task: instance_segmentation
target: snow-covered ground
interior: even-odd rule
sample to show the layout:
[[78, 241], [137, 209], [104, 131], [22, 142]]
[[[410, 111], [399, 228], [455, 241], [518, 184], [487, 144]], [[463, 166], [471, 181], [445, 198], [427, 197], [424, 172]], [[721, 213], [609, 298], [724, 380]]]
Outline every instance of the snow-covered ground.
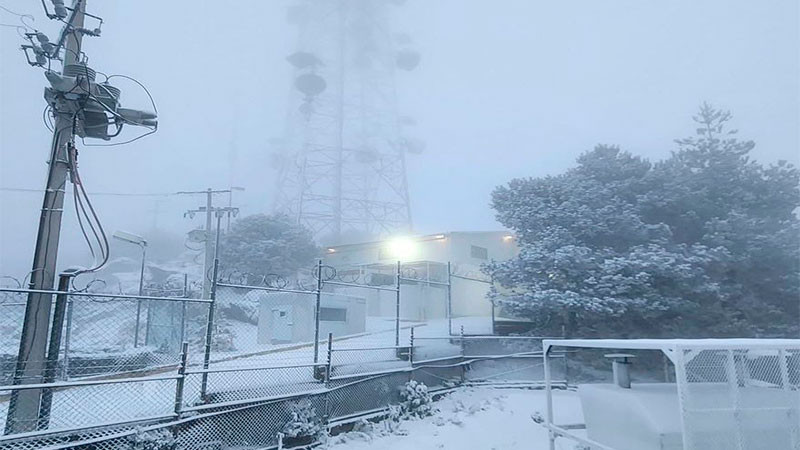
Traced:
[[[332, 437], [326, 446], [331, 450], [506, 450], [544, 450], [548, 448], [548, 439], [546, 429], [534, 421], [533, 417], [542, 418], [546, 415], [545, 392], [540, 390], [483, 388], [460, 388], [434, 404], [438, 411], [431, 417], [401, 422], [399, 429], [393, 432], [389, 431], [386, 423], [368, 424], [359, 424], [354, 431]], [[579, 398], [574, 392], [556, 391], [554, 395], [557, 405], [555, 419], [557, 423], [583, 423]], [[560, 438], [556, 448], [560, 450], [574, 450], [577, 444]]]

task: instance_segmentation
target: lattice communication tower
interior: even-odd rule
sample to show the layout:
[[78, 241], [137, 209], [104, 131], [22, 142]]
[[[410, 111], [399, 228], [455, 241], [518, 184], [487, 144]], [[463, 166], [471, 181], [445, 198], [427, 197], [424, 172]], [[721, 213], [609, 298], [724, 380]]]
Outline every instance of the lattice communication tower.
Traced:
[[393, 10], [402, 6], [403, 1], [381, 0], [299, 0], [289, 8], [287, 18], [298, 30], [298, 50], [286, 58], [293, 68], [293, 79], [284, 138], [274, 141], [274, 165], [279, 173], [274, 211], [285, 213], [307, 227], [319, 238], [336, 243], [349, 236], [376, 237], [411, 230], [411, 215], [406, 173], [406, 154], [420, 153], [424, 147], [420, 140], [407, 136], [414, 119], [398, 115], [395, 83], [397, 71], [414, 71], [421, 58], [408, 35], [393, 32], [390, 19]]

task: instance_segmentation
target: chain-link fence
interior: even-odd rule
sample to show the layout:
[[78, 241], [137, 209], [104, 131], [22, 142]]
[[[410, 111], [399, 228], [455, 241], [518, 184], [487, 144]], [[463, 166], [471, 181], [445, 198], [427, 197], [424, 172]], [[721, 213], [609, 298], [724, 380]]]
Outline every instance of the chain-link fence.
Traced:
[[[14, 424], [9, 435], [0, 438], [21, 448], [36, 448], [56, 443], [92, 440], [101, 448], [109, 442], [127, 442], [134, 425], [157, 432], [161, 423], [169, 423], [170, 433], [181, 441], [203, 446], [238, 445], [248, 442], [275, 444], [278, 430], [298, 401], [321, 402], [313, 407], [326, 423], [381, 409], [397, 401], [398, 388], [409, 379], [421, 380], [434, 389], [449, 388], [464, 383], [541, 382], [543, 376], [533, 368], [539, 339], [516, 340], [468, 337], [461, 328], [452, 336], [451, 281], [448, 267], [425, 267], [424, 277], [414, 265], [361, 269], [357, 275], [318, 264], [315, 270], [289, 283], [281, 277], [217, 276], [209, 299], [170, 298], [77, 291], [57, 294], [66, 304], [58, 356], [47, 364], [48, 377], [26, 380], [13, 376], [27, 293], [19, 288], [0, 289], [3, 305], [18, 312], [1, 318], [0, 325], [9, 328], [0, 343], [9, 363], [5, 382], [0, 385], [0, 418]], [[16, 415], [14, 398], [25, 393], [39, 395], [43, 402], [39, 410]], [[240, 424], [242, 418], [262, 418], [266, 426]], [[34, 433], [19, 439], [15, 434], [23, 429]], [[379, 308], [375, 322], [368, 308]]]
[[136, 371], [147, 371], [173, 367], [177, 364], [180, 353], [180, 343], [187, 341], [196, 354], [203, 346], [210, 301], [197, 299], [121, 296], [92, 293], [74, 293], [69, 295], [63, 337], [63, 352], [59, 372], [64, 379], [91, 376], [99, 376]]
[[16, 365], [17, 358], [19, 350], [19, 340], [21, 335], [24, 318], [26, 300], [27, 296], [22, 292], [3, 290], [0, 287], [0, 384], [10, 384]]
[[[180, 343], [187, 340], [194, 350], [202, 350], [210, 300], [181, 298], [151, 297], [91, 292], [69, 292], [66, 297], [66, 310], [62, 325], [61, 340], [58, 359], [55, 363], [55, 378], [64, 380], [94, 376], [109, 376], [138, 371], [144, 372], [176, 366], [180, 352]], [[28, 292], [23, 289], [0, 288], [0, 379], [3, 384], [10, 384], [14, 377]]]
[[[188, 354], [179, 360], [177, 367], [163, 374], [134, 378], [62, 381], [46, 385], [1, 386], [5, 391], [42, 388], [52, 395], [52, 407], [40, 414], [36, 428], [41, 430], [32, 435], [0, 437], [0, 448], [30, 449], [70, 443], [64, 448], [118, 448], [111, 445], [127, 446], [143, 430], [163, 431], [186, 448], [229, 448], [233, 446], [276, 446], [282, 431], [297, 408], [312, 408], [314, 417], [324, 426], [380, 411], [399, 401], [399, 388], [412, 379], [425, 383], [434, 391], [450, 388], [473, 381], [485, 381], [487, 376], [473, 377], [469, 373], [482, 361], [506, 357], [524, 369], [529, 362], [516, 358], [539, 344], [539, 339], [528, 339], [527, 346], [518, 338], [513, 345], [496, 344], [490, 355], [465, 357], [462, 349], [485, 348], [486, 344], [475, 343], [475, 337], [409, 340], [406, 346], [354, 347], [346, 341], [331, 340], [323, 347], [321, 364], [237, 365], [238, 360], [227, 361], [204, 368], [187, 343], [184, 348]], [[445, 356], [437, 359], [417, 360], [424, 352]], [[527, 380], [532, 384], [542, 383], [540, 378]]]
[[[558, 349], [569, 355], [568, 376], [576, 385], [582, 413], [582, 423], [563, 423], [574, 409], [574, 399], [559, 398], [549, 389], [548, 427], [552, 430], [551, 441], [562, 436], [593, 448], [613, 450], [639, 449], [732, 450], [800, 449], [800, 340], [742, 339], [700, 340], [544, 340], [544, 351], [551, 355]], [[552, 357], [548, 359], [552, 379]]]

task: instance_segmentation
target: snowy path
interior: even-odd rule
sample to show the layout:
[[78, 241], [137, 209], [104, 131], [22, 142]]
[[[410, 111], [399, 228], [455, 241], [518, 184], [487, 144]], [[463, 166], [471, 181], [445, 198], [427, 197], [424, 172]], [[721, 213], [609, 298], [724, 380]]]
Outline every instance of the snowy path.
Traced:
[[[549, 447], [546, 429], [533, 421], [532, 415], [545, 416], [545, 392], [540, 390], [481, 388], [463, 388], [452, 393], [434, 404], [440, 411], [430, 418], [401, 422], [399, 433], [388, 433], [384, 423], [357, 427], [356, 431], [332, 437], [326, 448], [333, 450], [500, 450], [544, 450]], [[583, 421], [578, 396], [571, 392], [555, 391], [554, 396], [558, 406], [555, 419], [560, 423], [578, 423]], [[557, 442], [557, 450], [575, 450], [575, 443], [562, 439]]]

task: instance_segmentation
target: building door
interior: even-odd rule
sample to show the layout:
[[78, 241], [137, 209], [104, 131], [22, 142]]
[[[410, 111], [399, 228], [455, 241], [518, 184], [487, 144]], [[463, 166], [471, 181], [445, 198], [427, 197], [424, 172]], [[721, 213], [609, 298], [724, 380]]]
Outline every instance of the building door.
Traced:
[[292, 305], [282, 305], [272, 309], [272, 340], [275, 341], [292, 342], [292, 328], [293, 324], [292, 315]]

